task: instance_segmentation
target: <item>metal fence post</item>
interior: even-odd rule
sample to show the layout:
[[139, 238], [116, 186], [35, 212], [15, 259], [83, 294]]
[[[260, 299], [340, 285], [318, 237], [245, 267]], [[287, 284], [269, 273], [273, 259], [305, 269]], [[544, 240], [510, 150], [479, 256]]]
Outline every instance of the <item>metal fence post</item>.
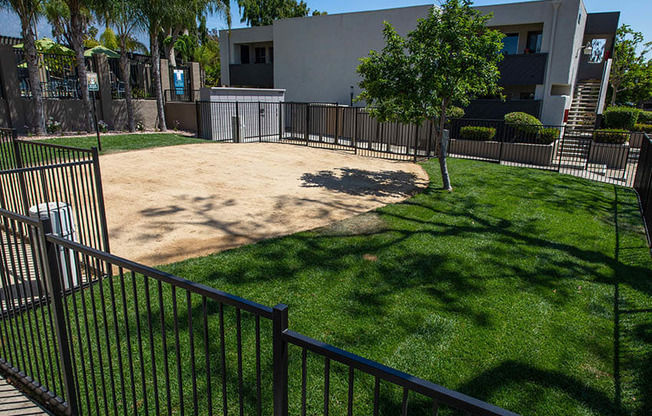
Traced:
[[310, 104], [306, 102], [305, 106], [306, 110], [306, 116], [305, 131], [304, 138], [306, 142], [306, 145], [308, 145], [309, 137], [310, 117]]
[[279, 124], [278, 122], [279, 128], [279, 142], [282, 141], [283, 129], [283, 102], [279, 101], [279, 107], [278, 116]]
[[335, 125], [334, 142], [337, 146], [339, 143], [339, 103], [336, 103], [335, 106], [336, 113], [335, 114]]
[[416, 164], [417, 160], [418, 147], [419, 139], [419, 135], [420, 125], [417, 125], [416, 128], [416, 132], [414, 142], [414, 158], [413, 160]]
[[354, 154], [357, 154], [357, 143], [358, 123], [358, 108], [354, 106], [354, 125], [352, 135], [352, 142], [354, 149]]
[[106, 213], [101, 174], [98, 149], [95, 147], [91, 148], [93, 163], [94, 178], [96, 189], [96, 196], [100, 219], [99, 219], [102, 232], [102, 248], [105, 252], [110, 253], [110, 248], [108, 227], [106, 217]]
[[262, 142], [262, 120], [261, 103], [259, 100], [258, 105], [258, 126], [259, 138], [259, 142]]
[[61, 284], [61, 276], [59, 272], [58, 261], [58, 250], [56, 246], [47, 240], [47, 235], [52, 232], [52, 226], [51, 221], [48, 217], [47, 219], [39, 219], [40, 223], [38, 229], [41, 248], [41, 252], [46, 257], [42, 259], [44, 275], [52, 304], [52, 311], [55, 327], [56, 341], [59, 347], [59, 365], [63, 374], [63, 386], [68, 407], [72, 416], [79, 416], [79, 406], [75, 384], [75, 376], [72, 365], [73, 361], [71, 347], [68, 341], [69, 340], [64, 312], [64, 303]]
[[283, 334], [288, 328], [288, 306], [284, 304], [279, 304], [273, 307], [273, 388], [274, 416], [288, 416], [288, 343], [283, 338]]
[[195, 101], [196, 105], [196, 114], [197, 134], [197, 138], [203, 138], [203, 136], [201, 127], [201, 102], [199, 101]]
[[239, 104], [236, 100], [235, 105], [235, 114], [236, 118], [235, 129], [236, 129], [235, 136], [234, 141], [235, 139], [235, 143], [240, 143], [240, 127], [239, 108]]
[[[29, 215], [29, 200], [26, 187], [25, 174], [24, 170], [18, 173], [19, 182], [19, 186], [25, 215]], [[14, 154], [14, 158], [17, 169], [21, 169], [25, 167], [23, 162], [22, 157], [20, 150], [20, 145], [17, 139], [17, 131], [13, 128], [11, 138], [11, 142]]]

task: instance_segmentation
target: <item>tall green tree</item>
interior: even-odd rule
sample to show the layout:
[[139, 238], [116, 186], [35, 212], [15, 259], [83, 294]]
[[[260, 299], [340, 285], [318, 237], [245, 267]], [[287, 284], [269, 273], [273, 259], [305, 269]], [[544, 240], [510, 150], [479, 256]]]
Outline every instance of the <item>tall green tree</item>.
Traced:
[[632, 98], [644, 101], [652, 96], [652, 91], [650, 87], [652, 83], [652, 63], [645, 57], [652, 48], [652, 42], [645, 42], [642, 33], [634, 31], [629, 25], [621, 25], [617, 31], [609, 83], [611, 92], [610, 105], [625, 101], [621, 99], [621, 93], [624, 98]]
[[[128, 53], [133, 51], [135, 47], [134, 43], [138, 43], [135, 39], [134, 33], [142, 27], [138, 3], [134, 0], [101, 0], [96, 5], [96, 9], [99, 15], [104, 16], [104, 18], [107, 28], [102, 36], [107, 41], [115, 42], [120, 54], [120, 76], [124, 83], [125, 103], [127, 114], [127, 129], [131, 132], [135, 131], [135, 123], [131, 84], [130, 80], [131, 76], [131, 68]], [[109, 26], [115, 27], [115, 32], [112, 31]]]
[[43, 95], [38, 70], [38, 54], [35, 42], [35, 26], [41, 14], [43, 4], [42, 0], [0, 0], [0, 9], [12, 10], [19, 16], [26, 60], [31, 93], [34, 105], [34, 131], [36, 135], [43, 135], [46, 131]]
[[485, 26], [491, 15], [482, 16], [479, 11], [472, 9], [470, 0], [447, 0], [440, 8], [432, 7], [427, 18], [419, 20], [415, 29], [403, 39], [387, 21], [383, 31], [386, 45], [381, 52], [371, 51], [368, 57], [362, 59], [357, 71], [362, 77], [360, 84], [362, 91], [357, 100], [364, 100], [371, 109], [372, 114], [382, 122], [390, 121], [419, 125], [427, 121], [435, 126], [436, 151], [442, 175], [443, 189], [452, 190], [446, 162], [446, 143], [444, 132], [447, 111], [453, 103], [467, 106], [472, 98], [497, 93], [499, 76], [498, 64], [501, 59], [502, 34]]
[[[310, 9], [304, 1], [290, 0], [238, 0], [238, 4], [242, 17], [241, 22], [249, 24], [251, 26], [260, 26], [271, 25], [274, 20], [286, 18], [303, 17], [309, 16]], [[313, 11], [313, 15], [321, 15], [326, 14], [326, 12]]]
[[88, 26], [90, 13], [89, 11], [94, 5], [94, 0], [64, 0], [69, 12], [69, 22], [70, 40], [72, 48], [75, 51], [78, 80], [80, 90], [85, 109], [84, 114], [86, 121], [86, 125], [89, 132], [93, 130], [93, 118], [92, 116], [93, 108], [88, 89], [87, 72], [84, 55], [85, 47], [84, 43], [86, 30]]

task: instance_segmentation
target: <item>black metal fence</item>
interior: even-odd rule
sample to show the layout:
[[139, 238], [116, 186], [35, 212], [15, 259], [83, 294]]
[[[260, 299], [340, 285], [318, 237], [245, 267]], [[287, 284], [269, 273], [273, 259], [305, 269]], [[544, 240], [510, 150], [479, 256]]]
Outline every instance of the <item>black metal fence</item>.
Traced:
[[187, 88], [173, 88], [175, 89], [165, 90], [164, 92], [165, 100], [172, 102], [193, 102], [199, 98], [199, 90], [194, 90]]
[[[200, 137], [217, 141], [246, 142], [278, 142], [351, 151], [362, 155], [410, 160], [435, 156], [435, 126], [427, 121], [418, 126], [390, 122], [382, 123], [370, 115], [367, 109], [326, 103], [260, 102], [196, 102]], [[468, 158], [510, 165], [552, 170], [603, 182], [632, 186], [643, 137], [642, 133], [626, 133], [623, 144], [602, 142], [594, 137], [602, 133], [591, 131], [574, 131], [562, 126], [518, 126], [506, 124], [503, 120], [485, 120], [462, 119], [451, 121], [447, 127], [449, 132], [447, 152], [450, 157]]]
[[95, 248], [110, 251], [98, 152], [96, 148], [85, 149], [48, 144], [37, 141], [16, 140], [15, 133], [9, 130], [0, 130], [0, 208], [23, 215], [36, 217], [45, 216], [55, 219], [57, 230], [70, 239]]
[[[41, 88], [44, 98], [51, 99], [80, 99], [81, 97], [78, 80], [76, 62], [76, 57], [73, 55], [68, 55], [49, 53], [38, 53], [37, 58], [38, 69]], [[26, 57], [25, 53], [23, 49], [13, 49], [16, 56], [18, 79], [22, 98], [32, 98], [32, 94], [27, 66]]]
[[[155, 99], [154, 85], [153, 81], [151, 64], [149, 56], [137, 54], [129, 54], [130, 75], [129, 84], [131, 88], [131, 94], [133, 99]], [[123, 78], [119, 58], [109, 58], [108, 60], [112, 99], [125, 99], [125, 85], [126, 81]]]
[[640, 206], [647, 233], [648, 243], [652, 249], [652, 161], [652, 137], [646, 134], [642, 143], [639, 165], [633, 185], [639, 195], [641, 207]]
[[50, 233], [52, 225], [49, 219], [32, 219], [0, 209], [0, 220], [5, 226], [0, 245], [3, 306], [0, 323], [1, 347], [0, 368], [38, 393], [42, 402], [53, 404], [54, 410], [74, 415], [199, 414], [284, 415], [293, 414], [437, 414], [439, 408], [459, 409], [474, 415], [512, 415], [510, 412], [344, 351], [289, 330], [287, 306], [280, 304], [271, 308], [102, 252]]

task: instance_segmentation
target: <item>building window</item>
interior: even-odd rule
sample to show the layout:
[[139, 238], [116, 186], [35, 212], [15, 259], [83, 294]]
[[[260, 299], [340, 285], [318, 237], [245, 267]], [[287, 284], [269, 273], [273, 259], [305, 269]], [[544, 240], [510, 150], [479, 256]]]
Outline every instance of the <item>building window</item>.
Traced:
[[255, 50], [255, 63], [266, 63], [266, 49], [263, 47], [256, 47]]
[[535, 94], [532, 92], [521, 92], [519, 98], [521, 100], [534, 100], [535, 98]]
[[533, 32], [528, 32], [527, 37], [527, 42], [526, 46], [525, 53], [541, 53], [542, 35], [542, 31], [531, 31]]
[[519, 34], [507, 34], [503, 39], [503, 47], [501, 53], [506, 55], [517, 54], [518, 52], [518, 48]]
[[270, 63], [273, 63], [274, 59], [274, 49], [275, 48], [271, 47], [269, 49], [269, 59]]
[[249, 46], [247, 45], [240, 45], [240, 53], [241, 63], [244, 64], [248, 64], [250, 63]]

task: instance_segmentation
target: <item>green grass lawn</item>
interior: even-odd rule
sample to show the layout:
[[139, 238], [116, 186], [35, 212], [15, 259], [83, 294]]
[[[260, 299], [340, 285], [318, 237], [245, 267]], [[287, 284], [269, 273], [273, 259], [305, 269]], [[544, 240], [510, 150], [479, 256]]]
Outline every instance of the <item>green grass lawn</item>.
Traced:
[[[104, 154], [158, 147], [198, 143], [210, 143], [210, 141], [195, 138], [173, 133], [154, 133], [150, 134], [128, 134], [101, 136], [102, 149], [101, 154]], [[44, 140], [41, 142], [82, 148], [97, 147], [97, 140], [95, 136], [83, 137], [68, 136], [64, 137]]]
[[442, 385], [523, 414], [652, 414], [652, 262], [645, 240], [635, 193], [628, 189], [548, 172], [454, 159], [449, 164], [455, 187], [454, 193], [441, 192], [435, 162], [423, 164], [434, 180], [426, 191], [405, 202], [324, 229], [292, 235], [210, 256], [167, 266], [165, 270], [270, 306], [282, 301], [290, 306], [291, 329]]
[[[632, 190], [555, 173], [463, 160], [449, 160], [455, 192], [440, 192], [436, 160], [423, 164], [433, 179], [429, 188], [413, 198], [337, 224], [162, 267], [166, 271], [271, 306], [282, 301], [289, 305], [291, 329], [455, 390], [525, 415], [652, 415], [652, 260], [643, 232], [636, 196]], [[154, 402], [151, 368], [157, 369], [162, 413], [166, 413], [167, 392], [163, 390], [164, 356], [169, 357], [171, 413], [181, 413], [176, 364], [180, 367], [187, 413], [192, 405], [188, 305], [193, 322], [200, 414], [206, 413], [205, 348], [209, 348], [215, 413], [221, 414], [220, 350], [217, 306], [208, 303], [208, 347], [204, 342], [201, 299], [195, 295], [187, 305], [185, 292], [177, 293], [181, 352], [176, 359], [172, 291], [164, 285], [160, 309], [156, 285], [150, 282], [151, 316], [143, 305], [147, 294], [141, 277], [125, 275], [126, 303], [121, 298], [120, 278], [109, 280], [86, 293], [86, 307], [79, 298], [68, 305], [71, 318], [82, 320], [72, 335], [77, 365], [91, 380], [93, 371], [97, 386], [79, 377], [86, 392], [110, 387], [108, 372], [124, 375], [128, 412], [132, 412], [127, 349], [134, 351], [136, 376], [134, 395], [141, 413], [147, 396], [150, 412]], [[245, 414], [254, 414], [253, 318], [243, 313], [244, 378]], [[237, 414], [236, 344], [233, 308], [226, 311], [228, 401], [231, 414]], [[309, 356], [308, 415], [322, 412], [323, 359]], [[346, 414], [346, 369], [333, 365], [331, 398], [332, 414]], [[262, 350], [264, 409], [268, 410], [271, 398], [269, 322], [263, 321]], [[299, 414], [300, 349], [290, 349], [291, 412]], [[356, 414], [368, 414], [374, 380], [356, 375]], [[398, 415], [402, 393], [383, 386], [383, 415]], [[91, 304], [116, 307], [118, 326], [110, 315], [93, 317]], [[426, 414], [427, 402], [411, 396], [410, 414]], [[135, 327], [143, 330], [144, 359], [137, 358]], [[147, 320], [153, 321], [154, 359], [149, 358]], [[160, 312], [165, 311], [164, 327], [167, 338], [167, 355], [162, 352]], [[146, 376], [146, 395], [139, 383], [139, 363]], [[83, 321], [90, 320], [89, 348]], [[131, 341], [126, 340], [125, 316], [131, 331]], [[104, 288], [105, 299], [102, 303], [97, 287]], [[117, 326], [121, 349], [113, 336]], [[113, 354], [113, 365], [107, 365], [108, 354]], [[110, 289], [116, 292], [116, 301], [109, 298]], [[136, 284], [138, 302], [130, 288]], [[104, 327], [112, 334], [104, 341]], [[121, 353], [122, 365], [115, 359]]]

